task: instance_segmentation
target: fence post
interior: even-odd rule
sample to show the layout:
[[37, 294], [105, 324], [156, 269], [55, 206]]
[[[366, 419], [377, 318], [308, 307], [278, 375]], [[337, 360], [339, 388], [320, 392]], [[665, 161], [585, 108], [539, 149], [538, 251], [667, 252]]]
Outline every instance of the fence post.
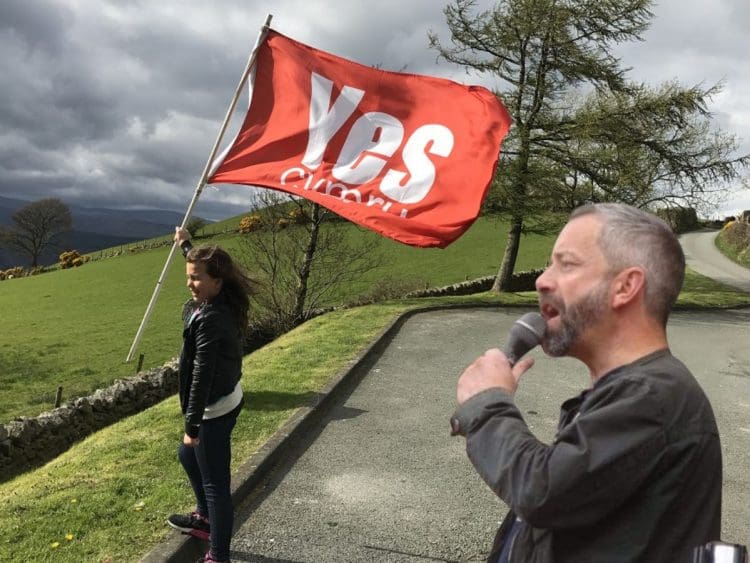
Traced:
[[62, 398], [63, 387], [62, 386], [58, 386], [55, 399], [54, 408], [59, 408], [61, 404]]

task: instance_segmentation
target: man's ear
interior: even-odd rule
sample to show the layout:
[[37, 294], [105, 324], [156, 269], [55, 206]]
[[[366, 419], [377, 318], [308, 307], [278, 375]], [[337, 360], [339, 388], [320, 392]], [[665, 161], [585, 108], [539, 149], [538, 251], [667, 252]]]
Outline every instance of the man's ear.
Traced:
[[640, 267], [631, 267], [623, 270], [614, 278], [611, 285], [612, 289], [612, 308], [617, 309], [633, 302], [634, 299], [645, 291], [646, 278], [645, 271]]

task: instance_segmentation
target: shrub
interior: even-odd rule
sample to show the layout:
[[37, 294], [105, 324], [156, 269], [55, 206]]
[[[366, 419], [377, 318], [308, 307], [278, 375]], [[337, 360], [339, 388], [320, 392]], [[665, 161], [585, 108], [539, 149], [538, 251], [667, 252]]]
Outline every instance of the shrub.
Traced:
[[725, 253], [742, 265], [750, 266], [750, 224], [740, 221], [729, 221], [721, 230], [717, 244]]
[[78, 267], [89, 261], [89, 257], [80, 255], [80, 253], [76, 250], [71, 250], [62, 253], [59, 257], [59, 264], [61, 269], [65, 269], [73, 267]]
[[253, 214], [242, 218], [239, 223], [238, 232], [243, 233], [248, 233], [253, 232], [259, 230], [262, 226], [262, 219], [257, 214]]
[[195, 238], [199, 230], [203, 228], [208, 224], [207, 221], [199, 217], [194, 217], [189, 220], [186, 226], [186, 230], [192, 235], [190, 236]]
[[750, 245], [750, 224], [742, 222], [730, 222], [722, 229], [725, 240], [739, 252], [747, 250]]
[[668, 224], [677, 235], [697, 228], [699, 224], [695, 209], [677, 207], [679, 208], [662, 208], [657, 210], [656, 214]]
[[22, 277], [25, 275], [25, 271], [23, 267], [17, 266], [18, 267], [11, 268], [4, 271], [0, 271], [0, 280], [12, 279], [15, 278]]
[[302, 209], [298, 209], [293, 210], [289, 213], [288, 218], [290, 222], [297, 225], [304, 224], [309, 220], [307, 216]]

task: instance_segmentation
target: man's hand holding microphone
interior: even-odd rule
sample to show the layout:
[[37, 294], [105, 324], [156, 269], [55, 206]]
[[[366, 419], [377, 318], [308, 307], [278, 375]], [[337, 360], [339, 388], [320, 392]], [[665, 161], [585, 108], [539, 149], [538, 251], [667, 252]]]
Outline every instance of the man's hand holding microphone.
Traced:
[[[503, 350], [491, 349], [472, 363], [460, 376], [457, 385], [457, 400], [459, 406], [475, 395], [492, 388], [500, 388], [510, 394], [514, 394], [521, 376], [534, 365], [533, 358], [521, 358], [529, 351], [541, 342], [546, 326], [545, 319], [538, 313], [532, 312], [524, 315], [514, 323]], [[454, 435], [458, 433], [458, 422], [454, 419], [450, 419]]]
[[521, 359], [525, 354], [541, 342], [546, 326], [544, 319], [539, 313], [531, 312], [524, 315], [514, 323], [503, 350], [491, 349], [471, 364], [459, 378], [457, 390], [457, 398], [459, 405], [478, 393], [491, 388], [499, 387], [511, 394], [515, 393], [520, 377], [533, 366], [534, 360], [530, 358]]

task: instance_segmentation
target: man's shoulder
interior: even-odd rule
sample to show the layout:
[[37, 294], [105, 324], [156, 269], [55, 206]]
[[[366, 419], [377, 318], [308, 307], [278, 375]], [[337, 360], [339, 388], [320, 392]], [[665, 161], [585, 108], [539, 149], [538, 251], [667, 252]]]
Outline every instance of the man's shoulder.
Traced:
[[688, 367], [667, 350], [641, 362], [636, 362], [623, 372], [621, 377], [635, 385], [640, 384], [648, 395], [655, 399], [654, 403], [662, 413], [668, 426], [680, 425], [686, 428], [691, 427], [695, 424], [713, 431], [715, 420], [712, 407], [705, 392]]
[[698, 382], [688, 367], [668, 350], [666, 350], [650, 359], [638, 363], [632, 367], [631, 375], [641, 379], [658, 389], [665, 388], [669, 393], [679, 391], [683, 393], [691, 391], [703, 395], [703, 391]]
[[629, 364], [622, 366], [606, 375], [602, 380], [602, 386], [619, 382], [632, 381], [639, 382], [644, 385], [658, 385], [662, 384], [670, 386], [679, 385], [697, 385], [694, 377], [686, 365], [673, 355], [670, 350], [666, 349], [651, 353]]
[[631, 363], [613, 370], [600, 379], [593, 388], [585, 393], [584, 403], [590, 408], [597, 408], [603, 405], [623, 401], [634, 402], [638, 409], [650, 409], [663, 412], [670, 409], [670, 405], [678, 401], [684, 401], [688, 396], [700, 401], [706, 396], [686, 366], [667, 350], [662, 350], [643, 357]]

